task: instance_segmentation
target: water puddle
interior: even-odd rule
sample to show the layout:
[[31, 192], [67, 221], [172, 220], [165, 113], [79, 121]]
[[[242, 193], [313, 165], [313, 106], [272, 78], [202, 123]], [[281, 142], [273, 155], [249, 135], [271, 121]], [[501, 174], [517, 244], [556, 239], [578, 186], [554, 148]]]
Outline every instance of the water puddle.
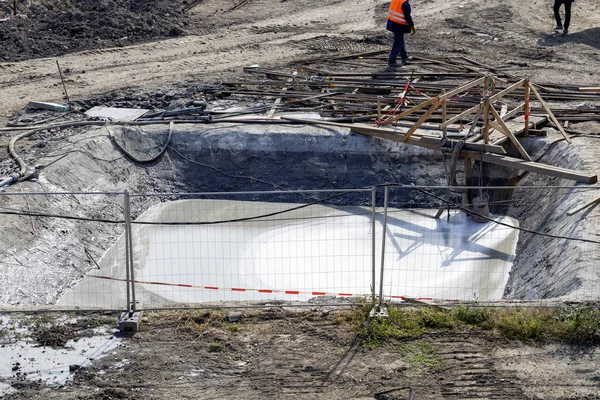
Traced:
[[29, 326], [26, 320], [3, 317], [0, 326], [0, 375], [0, 397], [9, 395], [15, 392], [10, 382], [24, 381], [48, 384], [64, 384], [78, 369], [87, 367], [95, 360], [119, 346], [122, 341], [114, 334], [118, 332], [116, 328], [98, 327], [85, 332], [87, 336], [68, 340], [63, 346], [55, 348], [47, 346], [40, 346], [38, 342], [32, 338], [33, 327]]

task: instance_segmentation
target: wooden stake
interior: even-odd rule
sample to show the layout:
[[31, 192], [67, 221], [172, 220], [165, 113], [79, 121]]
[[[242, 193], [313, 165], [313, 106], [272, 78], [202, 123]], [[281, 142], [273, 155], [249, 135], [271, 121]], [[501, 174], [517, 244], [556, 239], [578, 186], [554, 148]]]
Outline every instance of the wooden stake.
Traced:
[[[447, 114], [446, 104], [447, 100], [443, 98], [442, 103], [442, 122], [444, 123], [446, 122]], [[443, 137], [446, 138], [447, 134], [447, 126], [444, 125], [442, 128]], [[442, 91], [442, 97], [446, 92], [446, 90], [444, 88]]]
[[71, 110], [71, 105], [69, 96], [67, 90], [66, 86], [61, 69], [58, 60], [56, 60], [56, 63], [59, 73], [63, 87], [69, 110]]
[[530, 80], [526, 78], [524, 87], [525, 89], [525, 99], [524, 110], [525, 114], [524, 118], [525, 122], [524, 136], [527, 137], [529, 136], [529, 128], [530, 106]]

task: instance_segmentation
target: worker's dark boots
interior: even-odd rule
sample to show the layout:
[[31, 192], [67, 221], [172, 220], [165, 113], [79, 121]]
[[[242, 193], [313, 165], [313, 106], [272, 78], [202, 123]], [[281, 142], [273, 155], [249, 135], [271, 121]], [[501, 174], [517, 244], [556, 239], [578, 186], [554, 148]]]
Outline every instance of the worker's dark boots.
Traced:
[[401, 68], [402, 64], [398, 63], [394, 61], [395, 62], [388, 62], [388, 70], [396, 70], [400, 68]]

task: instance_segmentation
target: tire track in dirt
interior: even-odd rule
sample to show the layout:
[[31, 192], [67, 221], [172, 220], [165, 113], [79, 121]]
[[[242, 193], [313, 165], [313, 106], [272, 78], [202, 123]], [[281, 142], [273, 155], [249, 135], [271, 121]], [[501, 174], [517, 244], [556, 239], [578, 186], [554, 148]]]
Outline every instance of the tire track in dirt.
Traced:
[[[337, 32], [347, 32], [349, 25], [354, 29], [374, 27], [374, 0], [359, 0], [353, 6], [351, 13], [339, 13], [339, 0], [314, 2], [314, 7], [303, 7], [285, 16], [269, 14], [268, 6], [264, 9], [265, 14], [239, 24], [234, 30], [228, 27], [219, 27], [206, 35], [185, 37], [125, 47], [86, 51], [59, 57], [62, 68], [71, 70], [69, 75], [77, 84], [67, 87], [72, 98], [85, 97], [95, 94], [138, 85], [151, 87], [180, 80], [197, 79], [218, 79], [240, 73], [241, 68], [249, 63], [276, 65], [299, 59], [315, 52], [294, 43]], [[0, 89], [4, 95], [0, 98], [0, 112], [8, 112], [22, 108], [29, 100], [52, 101], [62, 101], [62, 91], [54, 59], [47, 58], [0, 65]], [[256, 33], [256, 27], [282, 25], [281, 31], [273, 28], [264, 33]], [[333, 48], [324, 47], [323, 52], [330, 52]], [[317, 27], [313, 31], [305, 27]]]
[[482, 338], [464, 337], [457, 336], [453, 338], [446, 337], [435, 342], [436, 348], [445, 350], [438, 351], [438, 355], [442, 358], [445, 363], [444, 379], [440, 384], [441, 399], [502, 399], [511, 400], [525, 398], [524, 392], [520, 387], [520, 382], [517, 376], [507, 371], [500, 371], [495, 368], [491, 350], [487, 351], [486, 340]]

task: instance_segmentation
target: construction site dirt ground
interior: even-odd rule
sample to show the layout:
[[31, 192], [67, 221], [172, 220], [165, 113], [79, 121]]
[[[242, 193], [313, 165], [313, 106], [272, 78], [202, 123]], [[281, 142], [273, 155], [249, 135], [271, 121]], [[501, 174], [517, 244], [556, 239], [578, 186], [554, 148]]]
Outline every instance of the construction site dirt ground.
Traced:
[[[21, 379], [6, 382], [16, 390], [4, 397], [13, 399], [145, 399], [284, 398], [371, 399], [401, 399], [408, 398], [408, 391], [383, 392], [409, 386], [415, 388], [415, 399], [453, 399], [476, 398], [515, 399], [600, 399], [600, 359], [595, 348], [573, 348], [557, 344], [537, 346], [515, 342], [499, 342], [494, 337], [470, 332], [431, 334], [419, 340], [433, 347], [444, 362], [442, 369], [412, 371], [404, 353], [392, 345], [369, 350], [357, 346], [355, 332], [336, 322], [336, 313], [315, 306], [306, 311], [271, 308], [245, 311], [239, 330], [211, 329], [201, 333], [181, 327], [171, 319], [148, 314], [140, 332], [124, 340], [125, 344], [76, 374], [67, 384], [55, 388]], [[239, 77], [244, 66], [255, 64], [281, 71], [303, 59], [388, 49], [392, 39], [384, 27], [388, 2], [381, 0], [305, 0], [252, 0], [230, 12], [237, 2], [218, 0], [205, 0], [185, 14], [179, 14], [186, 4], [168, 0], [141, 1], [137, 14], [122, 13], [114, 16], [114, 34], [106, 35], [106, 21], [96, 16], [111, 12], [119, 1], [75, 1], [51, 8], [51, 1], [30, 0], [36, 11], [28, 15], [25, 6], [17, 24], [10, 20], [0, 23], [0, 126], [21, 115], [29, 100], [65, 102], [55, 60], [60, 62], [72, 101], [119, 97], [125, 90], [151, 94]], [[408, 52], [426, 57], [465, 56], [521, 77], [530, 77], [535, 81], [598, 86], [600, 51], [600, 4], [593, 0], [576, 0], [569, 35], [564, 37], [553, 33], [552, 1], [474, 1], [413, 0], [412, 7], [418, 34], [407, 37]], [[135, 179], [106, 167], [97, 180], [113, 183], [117, 191], [132, 186], [138, 191], [159, 191], [171, 188], [170, 183], [161, 184], [139, 176]], [[596, 173], [598, 155], [596, 138], [579, 138], [574, 149], [581, 154], [581, 170]], [[3, 173], [10, 167], [7, 145], [12, 134], [1, 132], [0, 143]], [[86, 190], [89, 183], [63, 176], [61, 189]], [[47, 138], [41, 135], [19, 150], [34, 153], [37, 146], [46, 146]], [[599, 134], [598, 123], [588, 123], [580, 129]], [[98, 231], [103, 241], [114, 239], [115, 231]], [[23, 190], [39, 190], [37, 185], [26, 183]], [[10, 231], [18, 247], [19, 231]], [[412, 340], [401, 346], [420, 345]], [[81, 17], [88, 11], [94, 18]]]

